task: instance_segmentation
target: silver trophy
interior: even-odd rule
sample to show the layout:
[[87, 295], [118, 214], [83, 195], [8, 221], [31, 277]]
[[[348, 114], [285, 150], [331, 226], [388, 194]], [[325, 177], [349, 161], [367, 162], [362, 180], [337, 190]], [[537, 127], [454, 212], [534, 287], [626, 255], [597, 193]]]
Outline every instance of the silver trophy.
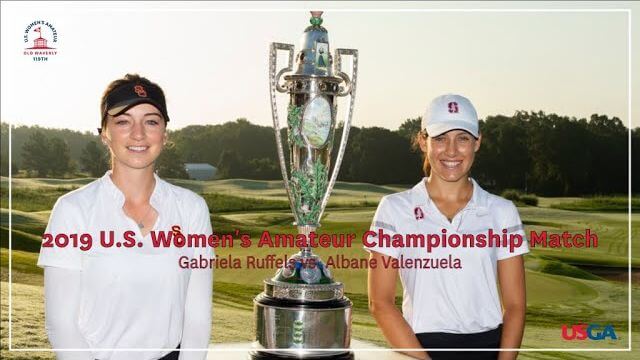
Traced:
[[[269, 71], [272, 113], [278, 154], [284, 183], [293, 212], [298, 233], [308, 235], [316, 230], [336, 180], [347, 142], [353, 110], [356, 87], [358, 51], [351, 49], [336, 49], [334, 58], [330, 51], [327, 31], [322, 25], [322, 12], [312, 11], [311, 25], [305, 29], [301, 39], [301, 49], [296, 56], [297, 68], [293, 73], [294, 45], [271, 42]], [[256, 325], [256, 351], [251, 354], [253, 359], [321, 358], [352, 359], [354, 354], [347, 350], [350, 345], [352, 303], [344, 294], [343, 284], [334, 280], [329, 270], [307, 243], [270, 279], [264, 280], [264, 291], [253, 300]], [[337, 97], [349, 95], [349, 107], [346, 112], [339, 149], [329, 178], [329, 173], [336, 126]], [[277, 92], [290, 94], [287, 112], [287, 140], [289, 151], [290, 172], [287, 168], [281, 136], [276, 99]], [[352, 56], [351, 78], [341, 70], [341, 58], [346, 55]], [[277, 65], [278, 50], [288, 51], [288, 66], [278, 70]], [[280, 82], [284, 74], [284, 84]]]

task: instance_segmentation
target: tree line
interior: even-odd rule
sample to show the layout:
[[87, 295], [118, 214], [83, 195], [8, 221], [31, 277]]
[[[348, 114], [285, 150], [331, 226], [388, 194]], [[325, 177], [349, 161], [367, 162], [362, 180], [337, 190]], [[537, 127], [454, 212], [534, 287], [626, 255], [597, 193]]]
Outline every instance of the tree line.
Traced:
[[[628, 130], [618, 118], [594, 114], [588, 119], [580, 119], [541, 112], [518, 111], [512, 116], [489, 116], [480, 122], [482, 144], [471, 174], [486, 188], [495, 192], [511, 189], [548, 196], [573, 196], [577, 195], [626, 193], [628, 189], [628, 160], [632, 153], [632, 177], [638, 179], [640, 164], [640, 127], [631, 131], [632, 149], [628, 149]], [[279, 180], [281, 176], [272, 127], [255, 125], [244, 118], [218, 125], [193, 125], [177, 130], [169, 130], [170, 146], [163, 152], [156, 165], [160, 176], [172, 178], [187, 178], [183, 163], [208, 163], [217, 167], [219, 178], [240, 178], [270, 180]], [[422, 176], [422, 157], [411, 146], [412, 140], [420, 126], [420, 117], [405, 120], [397, 130], [375, 127], [352, 127], [339, 177], [340, 181], [361, 182], [380, 184], [413, 184]], [[107, 150], [101, 143], [97, 135], [72, 131], [20, 126], [12, 129], [13, 157], [13, 173], [21, 170], [29, 176], [46, 177], [77, 176], [80, 171], [94, 177], [102, 175], [109, 166]], [[8, 125], [2, 123], [2, 176], [8, 174]], [[334, 162], [342, 130], [340, 126], [336, 129], [333, 154]], [[286, 145], [285, 129], [282, 138]]]

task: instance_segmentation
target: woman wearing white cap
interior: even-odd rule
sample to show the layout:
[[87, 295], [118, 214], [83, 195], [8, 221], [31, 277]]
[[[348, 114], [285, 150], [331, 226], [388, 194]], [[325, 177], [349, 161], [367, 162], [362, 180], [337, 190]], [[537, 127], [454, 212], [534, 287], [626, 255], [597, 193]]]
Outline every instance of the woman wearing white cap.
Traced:
[[[424, 234], [439, 234], [443, 242], [428, 251], [423, 247], [395, 247], [379, 242], [367, 249], [371, 251], [370, 258], [376, 259], [378, 266], [369, 270], [369, 308], [392, 348], [425, 348], [427, 352], [411, 352], [412, 357], [426, 359], [514, 359], [518, 352], [476, 351], [430, 351], [434, 349], [469, 348], [519, 348], [523, 336], [526, 304], [524, 269], [522, 255], [529, 251], [517, 210], [512, 202], [484, 191], [469, 175], [481, 141], [476, 110], [467, 98], [450, 94], [438, 97], [432, 101], [422, 121], [422, 130], [416, 135], [416, 143], [423, 153], [425, 178], [410, 190], [386, 196], [381, 200], [371, 226], [372, 231], [389, 235]], [[475, 246], [441, 246], [444, 242], [444, 235], [461, 238], [468, 233], [468, 239], [481, 239], [481, 234], [489, 235], [489, 230], [496, 234], [523, 239], [517, 246], [511, 248], [472, 240]], [[434, 259], [427, 268], [383, 266], [390, 259]], [[395, 291], [398, 272], [403, 286], [402, 314], [395, 306]]]
[[[205, 359], [206, 351], [179, 352], [178, 349], [208, 349], [211, 325], [212, 269], [191, 269], [180, 268], [179, 257], [214, 256], [211, 248], [154, 247], [153, 234], [175, 230], [182, 233], [209, 236], [212, 232], [208, 207], [205, 201], [193, 192], [167, 183], [155, 174], [154, 165], [167, 140], [166, 124], [169, 120], [163, 91], [158, 85], [143, 77], [127, 74], [124, 78], [113, 81], [106, 89], [101, 102], [101, 139], [110, 150], [112, 168], [103, 177], [59, 198], [52, 211], [46, 231], [38, 262], [45, 270], [45, 311], [47, 332], [58, 359], [123, 359], [150, 360]], [[71, 238], [75, 235], [84, 240], [79, 243], [53, 243], [46, 238]], [[150, 349], [143, 351], [125, 351], [120, 349]]]

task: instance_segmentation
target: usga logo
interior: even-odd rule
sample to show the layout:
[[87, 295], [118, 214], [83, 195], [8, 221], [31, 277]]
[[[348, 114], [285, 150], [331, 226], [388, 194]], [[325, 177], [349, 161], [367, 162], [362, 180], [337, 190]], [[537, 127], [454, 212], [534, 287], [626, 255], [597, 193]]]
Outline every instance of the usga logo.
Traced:
[[23, 51], [23, 55], [31, 57], [33, 61], [38, 62], [48, 61], [49, 56], [54, 56], [58, 54], [58, 50], [57, 46], [58, 40], [58, 34], [56, 28], [49, 22], [41, 20], [36, 20], [27, 25], [23, 34], [23, 40], [26, 46]]
[[618, 338], [615, 333], [613, 325], [607, 325], [603, 326], [598, 324], [579, 324], [577, 325], [562, 325], [562, 337], [566, 340], [583, 340], [587, 339], [594, 340], [604, 340], [608, 338], [611, 340], [617, 340]]

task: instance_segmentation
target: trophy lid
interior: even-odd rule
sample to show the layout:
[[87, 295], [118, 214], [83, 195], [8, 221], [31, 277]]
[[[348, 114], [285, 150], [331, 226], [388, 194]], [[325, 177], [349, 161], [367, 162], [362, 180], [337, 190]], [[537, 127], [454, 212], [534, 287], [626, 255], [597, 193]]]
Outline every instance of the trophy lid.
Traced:
[[298, 75], [324, 76], [332, 76], [332, 66], [333, 60], [329, 48], [329, 39], [327, 30], [321, 26], [323, 20], [321, 17], [323, 11], [311, 11], [312, 16], [310, 20], [311, 25], [305, 29], [300, 41], [300, 51], [297, 56], [297, 68], [295, 74]]

